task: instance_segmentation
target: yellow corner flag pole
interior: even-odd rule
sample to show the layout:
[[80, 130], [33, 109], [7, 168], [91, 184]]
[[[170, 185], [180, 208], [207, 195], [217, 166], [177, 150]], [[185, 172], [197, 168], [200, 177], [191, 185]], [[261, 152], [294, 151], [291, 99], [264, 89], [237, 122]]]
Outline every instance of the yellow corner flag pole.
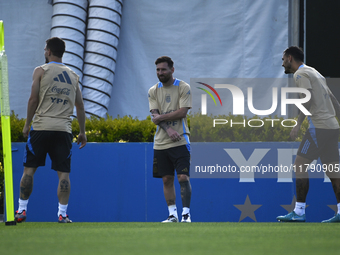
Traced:
[[0, 86], [1, 119], [3, 147], [4, 167], [5, 190], [6, 212], [6, 225], [15, 225], [14, 214], [13, 189], [12, 161], [11, 140], [10, 117], [9, 95], [8, 78], [8, 68], [7, 57], [5, 53], [4, 38], [4, 30], [3, 21], [0, 20]]

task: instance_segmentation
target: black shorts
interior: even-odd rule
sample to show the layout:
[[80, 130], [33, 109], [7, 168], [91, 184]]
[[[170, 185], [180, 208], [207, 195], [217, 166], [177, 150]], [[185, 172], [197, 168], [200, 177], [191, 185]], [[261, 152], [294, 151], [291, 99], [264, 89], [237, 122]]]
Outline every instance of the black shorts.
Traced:
[[312, 160], [318, 159], [320, 157], [322, 164], [325, 164], [333, 162], [339, 162], [339, 147], [338, 143], [339, 133], [339, 129], [329, 129], [310, 128], [306, 132], [299, 147], [297, 154], [302, 157]]
[[174, 172], [176, 169], [177, 174], [183, 174], [189, 176], [190, 164], [190, 144], [184, 145], [162, 150], [154, 150], [153, 171], [153, 177], [160, 178], [166, 175], [170, 175], [174, 176]]
[[36, 168], [40, 166], [45, 166], [45, 162], [47, 153], [48, 153], [51, 159], [52, 163], [51, 169], [62, 172], [70, 172], [71, 157], [72, 139], [72, 134], [67, 132], [57, 131], [39, 131], [31, 130], [29, 135], [24, 154], [24, 166]]

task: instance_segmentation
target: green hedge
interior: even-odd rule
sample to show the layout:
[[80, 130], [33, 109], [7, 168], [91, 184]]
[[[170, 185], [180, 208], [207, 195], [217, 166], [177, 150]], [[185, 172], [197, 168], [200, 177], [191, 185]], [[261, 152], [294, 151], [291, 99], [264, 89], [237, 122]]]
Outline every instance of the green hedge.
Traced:
[[[243, 116], [224, 115], [212, 116], [202, 115], [198, 113], [190, 115], [191, 136], [190, 137], [191, 141], [204, 142], [256, 142], [260, 141], [267, 142], [291, 141], [290, 134], [292, 128], [288, 128], [281, 125], [281, 123], [285, 118], [278, 118], [278, 116], [261, 118], [256, 116], [250, 118]], [[307, 117], [301, 126], [298, 138], [294, 141], [301, 141], [303, 135], [308, 128]], [[228, 124], [217, 124], [213, 127], [213, 119], [220, 119], [227, 120]], [[261, 125], [260, 121], [251, 121], [249, 126], [248, 121], [252, 119], [260, 119], [265, 124], [261, 127], [250, 127], [253, 126], [259, 126]], [[290, 126], [294, 126], [294, 121], [285, 121], [283, 125]], [[239, 124], [230, 125], [231, 119], [233, 123], [243, 123], [245, 120], [245, 125]], [[270, 121], [270, 119], [275, 119], [275, 121]]]
[[[102, 118], [101, 119], [94, 117], [87, 119], [85, 123], [87, 140], [89, 142], [152, 142], [156, 129], [156, 125], [153, 124], [149, 115], [145, 120], [139, 120], [130, 116], [118, 117], [114, 119], [108, 115], [106, 119]], [[78, 122], [75, 118], [72, 123], [72, 132], [75, 138], [76, 138], [79, 133], [79, 127]]]

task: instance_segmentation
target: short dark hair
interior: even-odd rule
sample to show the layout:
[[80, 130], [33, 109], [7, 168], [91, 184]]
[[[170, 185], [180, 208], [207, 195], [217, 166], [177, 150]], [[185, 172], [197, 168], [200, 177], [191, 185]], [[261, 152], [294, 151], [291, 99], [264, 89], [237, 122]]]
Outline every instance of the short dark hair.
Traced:
[[158, 58], [155, 62], [156, 65], [160, 63], [167, 62], [169, 67], [169, 68], [173, 68], [174, 63], [170, 57], [166, 56], [162, 56]]
[[51, 50], [52, 54], [57, 57], [62, 58], [63, 55], [65, 51], [66, 45], [65, 47], [65, 43], [61, 38], [57, 37], [53, 37], [46, 40], [46, 49], [47, 49]]
[[288, 48], [284, 51], [284, 55], [286, 56], [291, 55], [294, 59], [294, 60], [303, 62], [304, 60], [304, 53], [302, 49], [302, 48], [296, 46], [292, 46]]

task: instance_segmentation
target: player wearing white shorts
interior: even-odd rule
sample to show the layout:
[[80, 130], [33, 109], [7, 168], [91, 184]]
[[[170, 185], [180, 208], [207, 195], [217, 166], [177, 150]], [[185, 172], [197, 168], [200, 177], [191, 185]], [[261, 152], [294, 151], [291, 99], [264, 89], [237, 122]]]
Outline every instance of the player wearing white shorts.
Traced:
[[[322, 222], [340, 222], [340, 175], [339, 171], [333, 171], [339, 168], [339, 153], [338, 149], [339, 127], [336, 117], [340, 118], [340, 107], [339, 103], [328, 87], [325, 79], [318, 71], [313, 68], [308, 66], [303, 63], [304, 55], [303, 51], [297, 47], [293, 46], [286, 49], [283, 54], [283, 63], [282, 65], [285, 69], [285, 73], [293, 73], [296, 86], [302, 88], [309, 90], [311, 94], [311, 99], [303, 105], [312, 115], [308, 116], [309, 128], [305, 134], [298, 150], [294, 165], [296, 177], [296, 192], [297, 200], [294, 211], [286, 215], [277, 217], [277, 220], [285, 222], [306, 222], [306, 216], [305, 212], [306, 204], [306, 199], [309, 188], [309, 179], [307, 170], [307, 166], [314, 160], [320, 158], [321, 162], [327, 166], [326, 173], [331, 180], [337, 203], [338, 211], [336, 215], [328, 220]], [[290, 135], [292, 139], [296, 138], [301, 125], [306, 116], [301, 111], [296, 125], [292, 130]]]

